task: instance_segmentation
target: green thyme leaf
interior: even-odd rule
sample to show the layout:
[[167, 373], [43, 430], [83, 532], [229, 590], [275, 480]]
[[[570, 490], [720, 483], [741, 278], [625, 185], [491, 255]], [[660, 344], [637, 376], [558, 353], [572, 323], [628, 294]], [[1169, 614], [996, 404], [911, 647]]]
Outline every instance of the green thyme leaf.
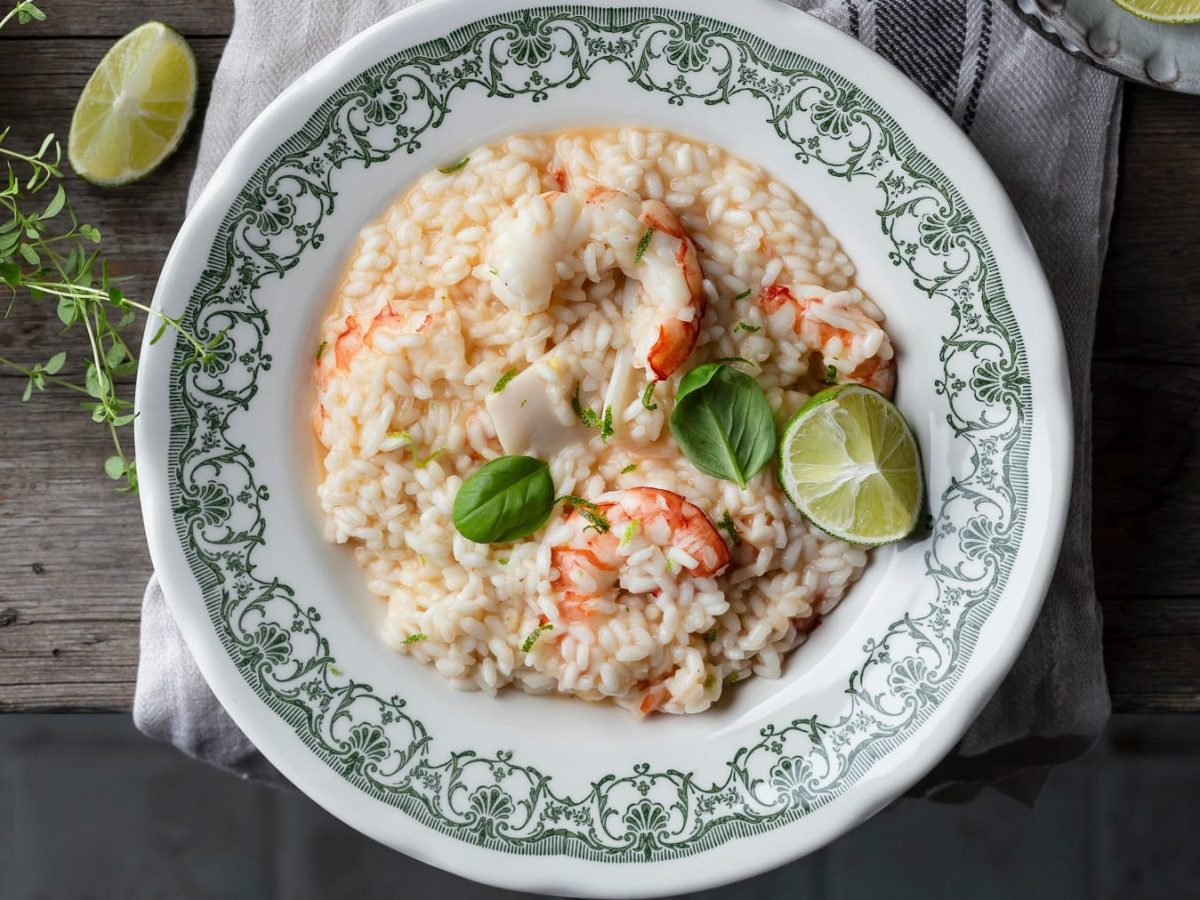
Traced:
[[735, 296], [733, 298], [734, 301], [739, 301], [751, 296], [752, 292], [750, 289], [746, 289]]
[[613, 418], [613, 411], [611, 405], [605, 408], [603, 418], [600, 429], [600, 436], [602, 441], [606, 442], [614, 435]]
[[321, 359], [328, 347], [328, 341], [322, 341], [318, 346], [315, 356], [317, 360]]
[[640, 523], [638, 519], [632, 519], [626, 526], [622, 533], [619, 543], [620, 547], [625, 547], [631, 542], [637, 531]]
[[761, 326], [753, 325], [744, 321], [741, 321], [735, 326], [734, 331], [743, 331], [749, 333], [755, 333], [761, 330]]
[[627, 474], [637, 470], [638, 464], [634, 463], [630, 463], [622, 468], [620, 471], [620, 474]]
[[580, 387], [577, 383], [571, 401], [571, 407], [578, 420], [587, 427], [601, 428], [602, 424], [601, 420], [597, 413], [589, 407], [583, 407], [579, 395]]
[[542, 634], [555, 628], [552, 623], [545, 623], [536, 628], [526, 637], [521, 646], [522, 653], [529, 653]]
[[121, 456], [110, 456], [105, 461], [104, 468], [108, 477], [113, 480], [118, 480], [122, 478], [124, 474], [126, 462]]
[[518, 370], [515, 366], [505, 371], [493, 387], [492, 393], [500, 393], [512, 380], [518, 374]]
[[658, 404], [652, 400], [657, 382], [651, 381], [647, 385], [642, 395], [641, 400], [642, 406], [648, 410], [653, 411], [658, 409]]
[[469, 162], [469, 155], [452, 164], [440, 167], [436, 170], [443, 174], [452, 174], [466, 167]]
[[601, 534], [609, 532], [610, 524], [600, 507], [592, 502], [573, 495], [565, 495], [555, 502], [561, 502], [577, 511], [589, 522], [591, 527]]
[[387, 432], [387, 438], [405, 441], [412, 455], [413, 461], [417, 468], [424, 468], [433, 460], [445, 452], [445, 448], [435, 448], [428, 455], [423, 457], [418, 454], [416, 441], [408, 431]]
[[737, 546], [741, 541], [741, 537], [734, 521], [728, 510], [726, 510], [723, 515], [718, 526], [729, 534], [732, 546]]
[[640, 239], [635, 252], [634, 263], [640, 263], [649, 247], [655, 230], [651, 227], [646, 230]]
[[425, 639], [429, 636], [424, 633], [418, 632], [413, 634], [412, 634], [403, 639], [402, 644], [409, 645]]

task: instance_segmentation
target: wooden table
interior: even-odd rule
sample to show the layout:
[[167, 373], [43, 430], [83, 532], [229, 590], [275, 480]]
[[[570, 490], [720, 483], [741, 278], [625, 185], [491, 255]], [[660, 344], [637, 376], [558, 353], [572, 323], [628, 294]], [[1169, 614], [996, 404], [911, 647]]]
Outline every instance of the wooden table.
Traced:
[[[1114, 707], [1125, 712], [1200, 710], [1200, 531], [1192, 514], [1200, 511], [1200, 145], [1200, 99], [1127, 86], [1117, 207], [1102, 294], [1093, 366], [1095, 437], [1095, 548], [1097, 585], [1105, 616], [1105, 649]], [[49, 392], [21, 405], [22, 379], [0, 374], [0, 711], [129, 710], [137, 664], [140, 597], [151, 569], [136, 500], [114, 493], [100, 469], [108, 450], [106, 434], [81, 413], [73, 396]], [[13, 124], [12, 144], [28, 146], [50, 130], [65, 135], [76, 96], [112, 40], [151, 17], [170, 22], [189, 38], [199, 58], [202, 85], [209, 85], [233, 17], [229, 0], [155, 0], [104, 5], [85, 0], [48, 0], [46, 24], [0, 31], [0, 125]], [[109, 255], [121, 272], [135, 278], [129, 289], [147, 299], [179, 225], [197, 147], [197, 127], [176, 157], [147, 182], [117, 191], [95, 190], [72, 179], [69, 187], [82, 219], [101, 227]], [[59, 339], [53, 310], [20, 303], [7, 321], [0, 320], [0, 356], [45, 358], [60, 348], [79, 353], [79, 345]]]

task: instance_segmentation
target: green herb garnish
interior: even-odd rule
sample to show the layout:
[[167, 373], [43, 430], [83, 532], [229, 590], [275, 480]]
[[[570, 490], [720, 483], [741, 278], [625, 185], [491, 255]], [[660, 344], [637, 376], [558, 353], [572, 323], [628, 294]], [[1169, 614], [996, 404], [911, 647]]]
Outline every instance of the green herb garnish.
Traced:
[[761, 326], [753, 325], [741, 320], [735, 327], [734, 332], [743, 331], [749, 333], [755, 333], [761, 330]]
[[583, 407], [579, 395], [580, 387], [577, 382], [571, 401], [571, 407], [578, 420], [587, 427], [602, 428], [602, 423], [600, 417], [594, 410], [589, 407]]
[[602, 441], [606, 442], [614, 435], [613, 418], [613, 411], [611, 405], [605, 407], [604, 414], [600, 429], [600, 436]]
[[726, 510], [723, 515], [718, 526], [729, 534], [732, 546], [736, 547], [741, 541], [740, 534], [728, 510]]
[[747, 289], [734, 296], [733, 299], [735, 301], [739, 301], [749, 297], [752, 293], [752, 289]]
[[715, 625], [705, 634], [704, 639], [707, 644], [711, 644], [715, 642], [718, 636], [718, 627]]
[[418, 632], [406, 637], [402, 642], [403, 644], [408, 645], [413, 644], [428, 637], [425, 633]]
[[487, 463], [472, 474], [463, 484], [455, 498], [453, 508], [453, 522], [460, 534], [477, 543], [507, 543], [529, 535], [541, 528], [549, 518], [555, 504], [553, 484], [547, 462], [529, 456], [504, 456]]
[[515, 366], [505, 371], [494, 385], [492, 393], [500, 393], [518, 373], [518, 370]]
[[12, 9], [0, 19], [0, 29], [15, 17], [18, 24], [26, 24], [32, 21], [46, 21], [45, 13], [30, 0], [18, 0]]
[[637, 531], [640, 523], [638, 519], [632, 519], [626, 526], [623, 532], [619, 543], [621, 547], [625, 547], [630, 543]]
[[640, 239], [635, 252], [634, 263], [640, 263], [646, 252], [651, 242], [654, 232], [654, 228], [648, 228]]
[[652, 400], [657, 382], [651, 381], [647, 385], [642, 395], [641, 400], [642, 406], [648, 410], [653, 411], [658, 409], [658, 404]]
[[637, 470], [638, 464], [634, 463], [630, 463], [622, 468], [620, 471], [620, 474], [627, 474]]
[[727, 685], [733, 685], [737, 683], [740, 679], [740, 673], [736, 671], [729, 673], [725, 680]]
[[672, 435], [686, 456], [702, 471], [716, 477], [734, 481], [744, 489], [748, 481], [764, 467], [776, 452], [776, 430], [774, 416], [761, 386], [747, 374], [722, 364], [709, 363], [695, 368], [681, 381], [669, 423]]
[[[64, 188], [60, 146], [53, 134], [47, 135], [33, 153], [23, 153], [4, 145], [11, 130], [3, 128], [0, 134], [0, 297], [9, 307], [23, 297], [35, 302], [49, 301], [65, 331], [86, 332], [86, 349], [76, 360], [74, 352], [58, 351], [45, 360], [22, 362], [0, 356], [0, 366], [25, 376], [23, 401], [52, 385], [77, 393], [92, 420], [107, 429], [114, 452], [104, 462], [104, 472], [114, 480], [123, 482], [118, 490], [136, 492], [138, 485], [135, 462], [122, 439], [120, 429], [135, 420], [129, 378], [137, 372], [137, 360], [129, 345], [141, 313], [160, 324], [150, 343], [158, 341], [170, 327], [191, 350], [182, 365], [208, 364], [216, 360], [219, 344], [233, 351], [224, 331], [203, 342], [181, 326], [181, 320], [129, 298], [116, 286], [123, 280], [109, 276], [108, 264], [95, 246], [101, 241], [100, 230], [78, 219]], [[31, 0], [19, 0], [0, 16], [0, 29], [12, 22], [19, 25], [46, 19], [44, 12]], [[66, 373], [73, 368], [79, 369], [76, 377]]]
[[576, 510], [589, 522], [591, 527], [601, 534], [609, 532], [610, 524], [600, 507], [592, 502], [573, 495], [565, 495], [555, 502], [561, 502]]
[[506, 557], [498, 557], [497, 562], [499, 565], [504, 566], [508, 564], [510, 560]]
[[555, 628], [552, 623], [545, 623], [536, 628], [526, 637], [521, 646], [522, 652], [529, 653], [542, 634]]
[[717, 677], [715, 672], [709, 672], [703, 683], [704, 690], [711, 690], [716, 685]]
[[408, 431], [397, 431], [386, 434], [389, 439], [401, 440], [405, 442], [412, 454], [413, 461], [417, 468], [424, 468], [437, 457], [445, 452], [445, 448], [437, 448], [431, 451], [429, 455], [423, 457], [418, 454], [416, 441]]
[[443, 174], [452, 174], [466, 167], [469, 162], [469, 156], [463, 158], [457, 162], [443, 167], [438, 167], [437, 171]]
[[315, 355], [315, 359], [320, 360], [328, 347], [328, 341], [321, 341], [316, 351]]
[[825, 385], [833, 385], [837, 383], [837, 370], [835, 365], [827, 365], [824, 376], [822, 380]]

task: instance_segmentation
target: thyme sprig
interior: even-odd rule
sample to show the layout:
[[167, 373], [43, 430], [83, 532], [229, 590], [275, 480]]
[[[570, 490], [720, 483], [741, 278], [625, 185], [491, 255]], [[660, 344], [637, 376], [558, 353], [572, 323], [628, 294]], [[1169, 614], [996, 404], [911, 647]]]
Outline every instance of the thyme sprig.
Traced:
[[[212, 362], [215, 348], [225, 339], [221, 333], [204, 343], [183, 328], [180, 321], [127, 297], [117, 285], [125, 280], [110, 276], [108, 263], [97, 248], [102, 236], [97, 228], [79, 220], [63, 186], [62, 150], [54, 134], [47, 135], [34, 153], [22, 152], [7, 143], [11, 128], [0, 129], [0, 298], [8, 294], [3, 316], [7, 318], [20, 300], [53, 302], [63, 333], [79, 329], [87, 334], [87, 350], [73, 367], [67, 351], [59, 352], [45, 360], [20, 361], [0, 356], [0, 366], [25, 376], [23, 401], [52, 385], [81, 395], [83, 408], [110, 433], [114, 451], [103, 466], [109, 477], [121, 483], [118, 490], [137, 492], [136, 468], [118, 430], [134, 420], [133, 405], [124, 380], [135, 373], [138, 363], [129, 343], [131, 330], [142, 314], [157, 320], [159, 327], [151, 342], [159, 340], [168, 328], [174, 328], [192, 349], [191, 361]], [[20, 0], [0, 20], [0, 29], [14, 20], [18, 24], [45, 20], [45, 14], [30, 0]]]

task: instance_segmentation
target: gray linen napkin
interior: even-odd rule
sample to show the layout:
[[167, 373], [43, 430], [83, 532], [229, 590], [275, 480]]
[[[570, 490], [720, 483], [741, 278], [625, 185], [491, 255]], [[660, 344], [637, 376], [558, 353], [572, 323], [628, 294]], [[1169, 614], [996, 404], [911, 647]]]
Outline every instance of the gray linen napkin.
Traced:
[[[955, 750], [914, 792], [946, 799], [965, 799], [989, 782], [1028, 801], [1035, 797], [1048, 766], [1080, 754], [1091, 745], [1110, 712], [1102, 658], [1100, 616], [1094, 593], [1090, 547], [1090, 362], [1099, 278], [1105, 252], [1114, 191], [1119, 103], [1117, 80], [1068, 56], [1028, 29], [997, 0], [787, 0], [846, 31], [890, 60], [947, 110], [997, 171], [1022, 217], [1049, 277], [1064, 327], [1073, 388], [1077, 443], [1071, 507], [1060, 563], [1040, 620], [1014, 669]], [[342, 41], [413, 0], [275, 0], [269, 3], [237, 0], [235, 26], [214, 82], [189, 206], [241, 131], [282, 88]], [[144, 733], [243, 776], [281, 778], [230, 720], [201, 677], [153, 579], [144, 597], [140, 663], [134, 709], [134, 721]]]

